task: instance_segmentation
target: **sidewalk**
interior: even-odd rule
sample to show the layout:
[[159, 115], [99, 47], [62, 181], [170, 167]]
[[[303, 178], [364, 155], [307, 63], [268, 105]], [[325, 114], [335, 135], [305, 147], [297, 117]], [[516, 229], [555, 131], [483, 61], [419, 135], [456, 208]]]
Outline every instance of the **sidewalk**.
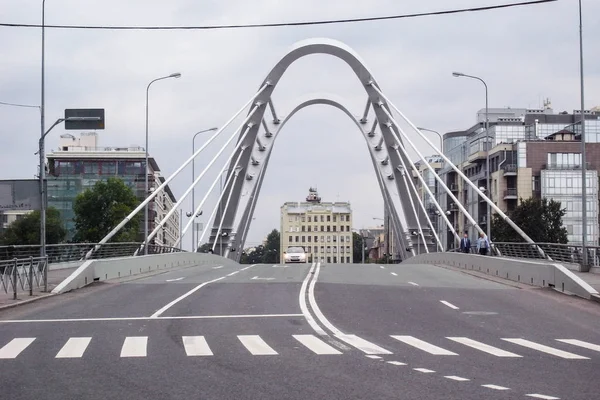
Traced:
[[17, 293], [17, 300], [13, 300], [13, 295], [12, 288], [9, 286], [9, 293], [5, 293], [0, 284], [0, 309], [7, 308], [17, 305], [27, 303], [45, 297], [51, 296], [50, 292], [55, 287], [73, 272], [77, 269], [76, 267], [74, 268], [68, 268], [56, 270], [49, 269], [48, 274], [48, 293], [43, 292], [43, 285], [40, 287], [34, 287], [33, 296], [29, 296], [29, 290], [22, 291], [19, 286], [19, 290]]
[[[595, 270], [599, 270], [595, 267], [593, 272], [579, 272], [573, 271], [577, 276], [583, 280], [599, 293], [600, 293], [600, 273], [596, 273]], [[593, 295], [593, 300], [600, 302], [600, 295]]]

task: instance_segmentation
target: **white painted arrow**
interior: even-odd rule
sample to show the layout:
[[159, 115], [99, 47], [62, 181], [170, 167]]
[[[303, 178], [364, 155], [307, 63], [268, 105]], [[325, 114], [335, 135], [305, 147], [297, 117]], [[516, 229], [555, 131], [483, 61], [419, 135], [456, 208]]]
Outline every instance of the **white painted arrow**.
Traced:
[[250, 279], [255, 280], [273, 280], [276, 279], [272, 277], [268, 278], [260, 278], [257, 276], [254, 277]]
[[217, 266], [215, 267], [211, 268], [213, 269], [220, 269], [224, 267], [222, 266]]
[[179, 278], [166, 280], [166, 282], [170, 282], [177, 281], [184, 279], [184, 277], [181, 277]]

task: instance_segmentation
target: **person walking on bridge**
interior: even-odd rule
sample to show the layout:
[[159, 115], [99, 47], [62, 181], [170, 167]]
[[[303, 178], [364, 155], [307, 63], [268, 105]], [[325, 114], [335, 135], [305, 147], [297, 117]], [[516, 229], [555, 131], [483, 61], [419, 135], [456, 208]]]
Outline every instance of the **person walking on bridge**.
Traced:
[[471, 242], [468, 236], [468, 233], [466, 232], [465, 231], [464, 236], [461, 240], [460, 245], [460, 251], [464, 253], [470, 253], [471, 251]]
[[488, 239], [486, 235], [484, 233], [480, 233], [480, 237], [478, 238], [477, 243], [478, 253], [481, 255], [487, 255], [488, 253], [488, 249], [490, 248], [490, 244]]

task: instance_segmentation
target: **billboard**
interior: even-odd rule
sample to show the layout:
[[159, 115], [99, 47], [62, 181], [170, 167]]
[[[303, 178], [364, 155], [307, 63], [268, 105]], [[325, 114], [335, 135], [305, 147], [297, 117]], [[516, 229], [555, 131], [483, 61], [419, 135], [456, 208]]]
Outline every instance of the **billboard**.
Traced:
[[4, 211], [25, 210], [37, 210], [41, 209], [41, 196], [39, 192], [39, 180], [0, 180], [0, 212]]

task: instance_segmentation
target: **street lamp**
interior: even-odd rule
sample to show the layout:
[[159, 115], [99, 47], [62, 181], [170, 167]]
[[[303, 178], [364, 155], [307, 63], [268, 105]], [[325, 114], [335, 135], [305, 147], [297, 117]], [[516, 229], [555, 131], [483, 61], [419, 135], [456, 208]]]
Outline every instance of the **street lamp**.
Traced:
[[440, 146], [439, 148], [442, 153], [443, 153], [443, 138], [441, 134], [437, 131], [431, 129], [420, 127], [419, 127], [416, 129], [423, 131], [434, 133], [439, 137], [440, 142]]
[[[484, 84], [485, 90], [485, 128], [486, 150], [486, 184], [489, 191], [490, 187], [490, 156], [489, 152], [490, 148], [489, 137], [489, 117], [488, 94], [488, 86], [484, 80], [476, 76], [469, 75], [462, 73], [458, 72], [454, 72], [451, 74], [455, 77], [464, 77], [477, 80]], [[491, 207], [489, 203], [487, 203], [486, 228], [488, 240], [491, 240]]]
[[39, 174], [41, 203], [40, 212], [40, 256], [45, 257], [46, 235], [45, 229], [46, 221], [45, 194], [44, 182], [45, 176], [45, 146], [44, 139], [46, 134], [45, 129], [45, 0], [42, 0], [42, 5], [41, 52], [41, 91], [40, 114], [40, 130], [39, 153], [39, 160], [40, 170]]
[[[197, 247], [197, 244], [195, 240], [195, 230], [196, 232], [195, 223], [195, 216], [193, 216], [192, 231], [192, 251], [195, 252]], [[212, 128], [206, 129], [198, 132], [194, 134], [192, 142], [193, 142], [193, 149], [192, 153], [195, 154], [195, 139], [199, 134], [217, 130], [218, 128], [214, 127]], [[185, 213], [189, 217], [193, 215], [195, 211], [195, 186], [192, 189], [192, 209], [191, 213]], [[195, 180], [195, 156], [192, 162], [192, 186]]]
[[[160, 77], [153, 80], [148, 84], [146, 92], [146, 113], [145, 136], [145, 190], [144, 197], [147, 197], [149, 193], [148, 170], [148, 125], [149, 95], [149, 91], [150, 87], [154, 82], [165, 79], [172, 78], [180, 78], [182, 74], [178, 73], [174, 73], [167, 76]], [[144, 236], [144, 240], [146, 240], [148, 236], [148, 224], [149, 204], [146, 204], [145, 209]], [[144, 247], [144, 254], [147, 255], [148, 253], [148, 248], [147, 243]]]
[[585, 121], [584, 73], [583, 58], [583, 39], [582, 16], [582, 2], [579, 0], [579, 36], [580, 58], [580, 84], [581, 106], [581, 150], [582, 154], [581, 158], [582, 164], [582, 244], [582, 272], [589, 272], [589, 267], [587, 249], [587, 177], [586, 154]]

